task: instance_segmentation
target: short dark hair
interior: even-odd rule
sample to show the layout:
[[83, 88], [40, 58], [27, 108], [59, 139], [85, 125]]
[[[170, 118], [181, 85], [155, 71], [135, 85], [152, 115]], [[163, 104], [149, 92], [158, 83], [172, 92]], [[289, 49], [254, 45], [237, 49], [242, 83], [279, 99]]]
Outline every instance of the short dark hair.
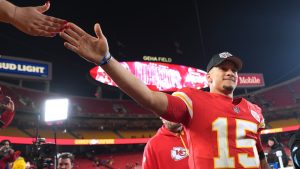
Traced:
[[6, 139], [4, 141], [3, 139], [0, 143], [1, 145], [5, 145], [5, 141], [6, 142], [10, 143], [8, 144], [11, 145], [11, 141]]
[[68, 159], [69, 158], [71, 162], [72, 165], [74, 163], [74, 159], [75, 159], [73, 154], [68, 152], [64, 152], [58, 155], [58, 159]]

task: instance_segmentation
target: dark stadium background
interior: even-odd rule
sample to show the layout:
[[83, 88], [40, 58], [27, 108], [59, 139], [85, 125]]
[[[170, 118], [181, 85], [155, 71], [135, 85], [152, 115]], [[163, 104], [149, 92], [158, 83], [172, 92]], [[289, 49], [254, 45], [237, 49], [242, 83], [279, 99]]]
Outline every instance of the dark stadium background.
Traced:
[[[108, 1], [100, 0], [70, 1], [52, 0], [50, 9], [46, 14], [62, 18], [75, 23], [82, 27], [88, 32], [93, 34], [93, 24], [99, 21], [108, 40], [111, 53], [120, 61], [141, 61], [144, 55], [150, 56], [171, 57], [174, 64], [179, 64], [194, 67], [205, 70], [206, 65], [212, 55], [219, 52], [228, 51], [241, 57], [244, 62], [243, 73], [263, 73], [266, 86], [262, 92], [250, 94], [248, 98], [264, 107], [267, 122], [287, 119], [293, 119], [299, 122], [299, 99], [300, 92], [297, 87], [300, 83], [296, 78], [295, 82], [287, 82], [288, 80], [299, 77], [300, 71], [300, 47], [300, 13], [299, 9], [300, 1], [294, 0], [283, 1], [279, 0], [252, 1], [222, 0], [203, 1], [197, 0], [164, 0], [124, 1], [112, 0]], [[89, 78], [88, 72], [94, 65], [85, 61], [73, 53], [64, 48], [63, 42], [58, 36], [53, 38], [31, 37], [20, 32], [8, 24], [0, 24], [0, 55], [28, 58], [52, 62], [53, 66], [53, 79], [50, 84], [50, 92], [73, 97], [87, 98], [86, 102], [93, 98], [98, 84]], [[129, 127], [138, 129], [143, 126], [154, 131], [160, 126], [156, 116], [136, 118], [119, 118], [111, 117], [107, 119], [88, 114], [84, 115], [71, 115], [71, 120], [61, 130], [75, 123], [94, 124], [89, 126], [91, 130], [101, 130], [101, 122], [106, 127], [111, 126], [110, 130]], [[60, 151], [67, 150], [73, 150], [77, 152], [85, 152], [86, 156], [94, 156], [93, 152], [108, 154], [117, 153], [123, 150], [127, 152], [142, 152], [144, 145], [119, 145], [117, 146], [100, 146], [79, 148], [67, 147], [61, 147]], [[34, 121], [40, 110], [30, 109], [17, 109], [17, 117], [11, 126], [18, 126], [24, 115], [32, 118], [27, 128], [37, 127]], [[36, 0], [19, 1], [11, 0], [16, 4], [22, 6], [42, 4], [46, 1]], [[119, 91], [108, 87], [103, 98], [118, 98]], [[44, 86], [39, 82], [32, 81], [28, 82], [24, 81], [23, 86], [41, 90]], [[35, 101], [39, 99], [25, 94], [32, 90], [8, 86], [8, 90], [15, 89], [21, 92], [25, 89], [24, 95]], [[17, 84], [15, 80], [0, 77], [1, 81]], [[291, 132], [275, 135], [284, 138], [290, 138]], [[283, 82], [287, 84], [273, 88], [273, 86]], [[239, 90], [237, 94], [243, 94], [243, 90]], [[278, 101], [288, 103], [278, 105]], [[274, 101], [266, 100], [273, 97]], [[119, 127], [112, 127], [112, 123]], [[262, 140], [266, 141], [267, 135]], [[105, 159], [112, 158], [108, 155]], [[288, 141], [283, 139], [284, 144]], [[253, 88], [250, 92], [257, 90]], [[129, 126], [125, 123], [135, 125]], [[45, 97], [49, 96], [41, 94]]]
[[[284, 1], [277, 0], [257, 1], [238, 1], [230, 0], [222, 1], [172, 0], [119, 1], [115, 0], [107, 1], [101, 0], [95, 1], [91, 0], [79, 1], [64, 1], [52, 0], [50, 9], [47, 14], [62, 18], [76, 23], [92, 34], [94, 23], [100, 22], [103, 30], [108, 39], [112, 54], [120, 61], [142, 60], [142, 56], [162, 56], [171, 57], [174, 63], [204, 69], [209, 59], [213, 54], [223, 51], [229, 51], [243, 58], [245, 65], [243, 72], [250, 73], [264, 73], [267, 87], [295, 76], [300, 72], [299, 64], [300, 20], [299, 1], [294, 0]], [[53, 79], [51, 83], [51, 91], [75, 95], [92, 96], [95, 90], [95, 85], [91, 85], [86, 79], [87, 72], [93, 65], [86, 62], [73, 53], [63, 48], [63, 41], [58, 37], [50, 39], [39, 37], [30, 37], [5, 24], [0, 24], [0, 54], [5, 55], [38, 59], [53, 62]], [[19, 1], [12, 0], [20, 6], [42, 4], [46, 1], [36, 0]]]

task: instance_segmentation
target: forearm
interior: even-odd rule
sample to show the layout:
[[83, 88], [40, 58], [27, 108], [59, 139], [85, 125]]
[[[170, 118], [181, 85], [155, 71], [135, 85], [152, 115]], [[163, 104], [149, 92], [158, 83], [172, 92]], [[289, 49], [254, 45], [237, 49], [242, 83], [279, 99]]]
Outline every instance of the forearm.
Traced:
[[270, 167], [269, 166], [265, 155], [264, 152], [261, 142], [260, 135], [261, 130], [259, 130], [258, 134], [257, 138], [258, 137], [257, 143], [256, 145], [259, 156], [260, 163], [261, 165], [261, 169], [270, 169]]
[[149, 89], [145, 84], [126, 69], [117, 61], [113, 58], [109, 63], [101, 67], [105, 70], [105, 71], [114, 81], [122, 91], [123, 91], [136, 101], [145, 107], [153, 111], [159, 115], [163, 114], [166, 112], [167, 108], [167, 103], [168, 101], [166, 96], [165, 93], [159, 92], [155, 92]]
[[168, 99], [165, 93], [151, 91], [142, 81], [137, 78], [121, 65], [118, 61], [111, 57], [109, 53], [109, 49], [107, 41], [103, 34], [99, 24], [95, 24], [94, 29], [97, 37], [94, 37], [88, 34], [78, 26], [70, 22], [68, 25], [69, 28], [60, 33], [60, 36], [68, 42], [64, 43], [65, 47], [76, 53], [88, 61], [96, 64], [101, 66], [104, 70], [118, 86], [123, 91], [137, 102], [161, 116], [162, 115], [167, 112], [168, 104]]
[[14, 15], [16, 7], [15, 5], [5, 0], [0, 0], [0, 21], [8, 23], [11, 23], [14, 17]]

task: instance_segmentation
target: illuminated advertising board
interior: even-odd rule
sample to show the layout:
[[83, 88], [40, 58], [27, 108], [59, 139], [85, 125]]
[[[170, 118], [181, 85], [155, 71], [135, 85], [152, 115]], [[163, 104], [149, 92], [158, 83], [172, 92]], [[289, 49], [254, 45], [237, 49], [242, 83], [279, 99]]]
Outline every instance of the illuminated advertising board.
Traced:
[[51, 80], [52, 78], [52, 64], [49, 62], [41, 61], [30, 59], [19, 58], [15, 57], [7, 56], [0, 55], [0, 76], [12, 77], [22, 79], [43, 80]]
[[[203, 88], [208, 86], [205, 76], [206, 76], [206, 72], [202, 70], [190, 67], [185, 66], [166, 63], [154, 62], [121, 62], [122, 65], [133, 74], [145, 83], [150, 89], [158, 91], [175, 91], [184, 87], [194, 88], [198, 89]], [[265, 86], [263, 74], [255, 73], [239, 73], [238, 82], [237, 87], [242, 88], [261, 87]], [[100, 66], [96, 66], [90, 70], [90, 75], [96, 80], [102, 83], [114, 86], [117, 86], [113, 81], [104, 71]]]
[[255, 73], [239, 73], [238, 81], [238, 85], [237, 86], [241, 88], [260, 87], [264, 87], [265, 86], [263, 74]]
[[[197, 89], [207, 87], [206, 72], [199, 69], [194, 68], [185, 66], [166, 63], [152, 62], [121, 62], [122, 65], [133, 74], [138, 78], [144, 82], [151, 90], [160, 91], [175, 91], [184, 87], [196, 88]], [[109, 85], [116, 86], [112, 79], [108, 76], [100, 66], [96, 66], [90, 70], [90, 74], [94, 79], [98, 81]]]

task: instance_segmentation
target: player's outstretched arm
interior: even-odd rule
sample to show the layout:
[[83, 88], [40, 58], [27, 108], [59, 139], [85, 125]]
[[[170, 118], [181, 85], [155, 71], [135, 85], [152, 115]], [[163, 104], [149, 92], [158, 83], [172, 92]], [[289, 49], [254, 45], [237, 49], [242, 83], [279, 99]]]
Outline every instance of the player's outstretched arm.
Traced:
[[27, 34], [34, 36], [39, 36], [52, 37], [54, 36], [62, 30], [67, 22], [65, 20], [45, 15], [43, 13], [47, 11], [50, 7], [50, 3], [49, 1], [43, 5], [42, 6], [28, 7], [19, 7], [5, 0], [0, 0], [0, 21], [8, 23], [12, 25], [21, 31]]
[[[151, 91], [144, 83], [137, 78], [121, 65], [118, 61], [113, 58], [110, 58], [108, 43], [106, 38], [103, 34], [99, 24], [95, 24], [94, 29], [96, 37], [92, 36], [73, 23], [69, 23], [67, 27], [60, 35], [66, 42], [64, 43], [65, 47], [72, 51], [76, 53], [86, 60], [102, 67], [106, 73], [110, 76], [119, 87], [122, 90], [126, 93], [136, 101], [145, 107], [153, 111], [159, 115], [161, 115], [166, 112], [168, 103], [166, 95], [164, 93]], [[109, 63], [101, 65], [101, 61], [109, 59]]]

